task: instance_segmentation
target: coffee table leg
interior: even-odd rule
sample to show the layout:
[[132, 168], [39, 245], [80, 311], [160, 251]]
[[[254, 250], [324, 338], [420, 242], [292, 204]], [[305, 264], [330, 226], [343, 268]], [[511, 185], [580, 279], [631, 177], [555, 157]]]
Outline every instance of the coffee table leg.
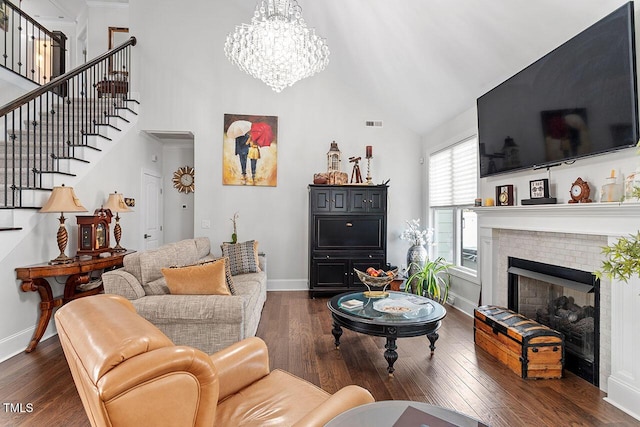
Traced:
[[332, 333], [334, 337], [334, 341], [336, 349], [339, 349], [340, 342], [340, 338], [343, 333], [342, 329], [341, 328], [338, 324], [338, 323], [334, 321], [333, 326]]
[[393, 376], [394, 369], [393, 365], [398, 358], [398, 354], [396, 351], [397, 348], [396, 343], [396, 337], [387, 337], [387, 342], [385, 346], [386, 350], [384, 353], [384, 357], [388, 363], [388, 367], [387, 369], [390, 376]]
[[433, 355], [436, 347], [435, 348], [435, 343], [439, 336], [437, 332], [434, 332], [429, 334], [428, 333], [427, 337], [430, 343], [431, 355]]

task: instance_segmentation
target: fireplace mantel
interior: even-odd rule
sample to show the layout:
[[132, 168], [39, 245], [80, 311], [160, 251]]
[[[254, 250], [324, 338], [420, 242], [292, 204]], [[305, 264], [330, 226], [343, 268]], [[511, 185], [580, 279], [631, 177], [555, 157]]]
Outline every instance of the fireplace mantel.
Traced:
[[596, 203], [514, 206], [488, 207], [472, 208], [478, 215], [479, 228], [488, 228], [569, 233], [594, 235], [617, 236], [634, 233], [640, 228], [640, 203], [634, 202], [630, 203]]
[[[502, 272], [502, 261], [507, 255], [497, 236], [513, 233], [516, 239], [522, 238], [522, 232], [530, 234], [537, 242], [541, 239], [552, 239], [562, 252], [554, 258], [555, 264], [562, 264], [571, 257], [572, 251], [591, 239], [612, 245], [620, 236], [637, 233], [640, 228], [640, 202], [622, 203], [603, 203], [486, 207], [472, 208], [478, 214], [479, 240], [479, 271], [481, 278], [482, 304], [498, 304], [507, 302], [501, 284], [506, 277], [506, 269]], [[628, 284], [607, 280], [600, 285], [610, 296], [607, 309], [610, 316], [610, 352], [610, 375], [600, 380], [600, 387], [608, 393], [606, 400], [640, 420], [640, 364], [635, 363], [640, 350], [640, 335], [638, 331], [640, 323], [640, 279], [634, 277]], [[526, 242], [518, 240], [516, 250], [538, 250]], [[588, 249], [593, 256], [600, 257], [598, 246]], [[593, 270], [597, 269], [600, 261], [592, 258]], [[550, 249], [541, 244], [539, 249], [543, 253]], [[574, 235], [586, 235], [590, 237], [576, 239]], [[548, 236], [544, 233], [566, 233]]]

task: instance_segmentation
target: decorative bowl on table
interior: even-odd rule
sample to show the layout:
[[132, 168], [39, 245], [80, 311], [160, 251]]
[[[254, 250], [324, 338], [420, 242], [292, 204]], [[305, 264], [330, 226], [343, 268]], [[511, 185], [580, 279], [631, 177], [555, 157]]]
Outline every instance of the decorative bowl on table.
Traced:
[[409, 315], [421, 309], [407, 300], [397, 299], [381, 299], [373, 303], [373, 309], [379, 312], [393, 316], [400, 316]]
[[[397, 274], [398, 270], [397, 268], [389, 271], [382, 275], [378, 276], [373, 276], [354, 268], [355, 271], [359, 279], [368, 289], [364, 294], [366, 298], [383, 298], [389, 295], [386, 291], [387, 286], [393, 281]], [[372, 290], [372, 288], [383, 288], [379, 290]]]

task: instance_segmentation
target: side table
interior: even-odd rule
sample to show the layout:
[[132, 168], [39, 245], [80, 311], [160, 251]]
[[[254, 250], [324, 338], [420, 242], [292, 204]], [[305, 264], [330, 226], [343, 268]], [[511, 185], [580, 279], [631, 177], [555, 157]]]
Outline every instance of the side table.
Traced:
[[[33, 351], [42, 337], [50, 321], [53, 310], [74, 299], [99, 293], [104, 290], [101, 282], [93, 286], [89, 284], [92, 272], [117, 268], [123, 265], [123, 257], [135, 251], [112, 253], [106, 257], [99, 257], [83, 260], [76, 257], [73, 263], [52, 265], [45, 263], [15, 268], [17, 279], [22, 281], [20, 289], [24, 292], [38, 292], [41, 300], [39, 316], [33, 336], [25, 351], [28, 353]], [[64, 292], [62, 296], [54, 297], [51, 287], [47, 279], [61, 276], [68, 276], [65, 282]]]

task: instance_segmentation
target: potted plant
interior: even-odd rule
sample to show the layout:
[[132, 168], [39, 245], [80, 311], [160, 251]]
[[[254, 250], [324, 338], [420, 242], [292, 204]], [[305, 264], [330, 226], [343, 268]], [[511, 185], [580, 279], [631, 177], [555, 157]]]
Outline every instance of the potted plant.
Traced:
[[430, 298], [440, 303], [446, 302], [448, 296], [450, 284], [450, 277], [448, 271], [450, 264], [441, 256], [434, 260], [426, 260], [423, 266], [415, 265], [417, 271], [410, 275], [406, 282], [405, 291]]

